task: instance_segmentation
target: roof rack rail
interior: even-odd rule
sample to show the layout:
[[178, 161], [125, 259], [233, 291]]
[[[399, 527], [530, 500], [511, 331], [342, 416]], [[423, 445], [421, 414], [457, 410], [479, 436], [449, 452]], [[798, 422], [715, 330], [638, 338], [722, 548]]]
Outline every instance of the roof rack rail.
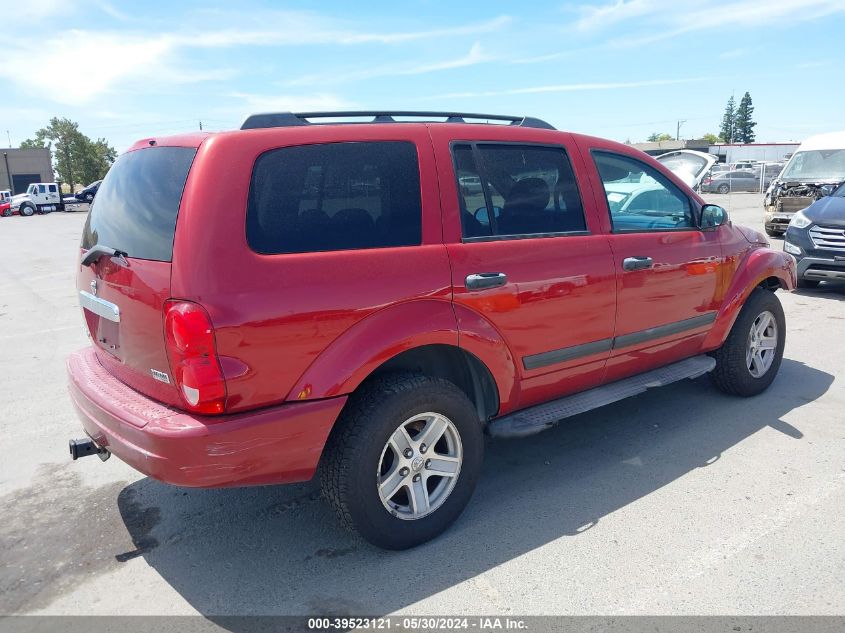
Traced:
[[295, 112], [266, 113], [250, 115], [241, 126], [242, 130], [251, 129], [298, 126], [331, 123], [340, 123], [335, 121], [313, 123], [307, 119], [344, 118], [367, 118], [372, 117], [372, 121], [363, 121], [360, 123], [388, 123], [397, 122], [394, 117], [404, 117], [424, 119], [445, 119], [445, 123], [459, 123], [491, 121], [505, 121], [514, 126], [548, 129], [557, 129], [545, 121], [531, 117], [472, 113], [428, 111], [377, 111]]

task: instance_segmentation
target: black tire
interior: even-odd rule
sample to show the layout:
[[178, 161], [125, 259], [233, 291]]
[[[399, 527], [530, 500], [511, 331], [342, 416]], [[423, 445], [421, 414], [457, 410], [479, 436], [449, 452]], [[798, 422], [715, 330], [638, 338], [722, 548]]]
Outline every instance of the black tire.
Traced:
[[13, 213], [10, 208], [8, 209], [4, 209], [2, 212], [2, 216], [4, 217], [8, 217], [12, 216]]
[[[715, 386], [725, 393], [747, 397], [757, 395], [767, 389], [776, 376], [782, 360], [786, 331], [785, 318], [781, 304], [774, 292], [757, 287], [748, 298], [722, 347], [711, 354], [716, 360], [716, 368], [709, 374]], [[774, 316], [777, 327], [777, 345], [772, 363], [764, 374], [758, 377], [753, 376], [746, 362], [746, 355], [751, 328], [758, 316], [768, 311]]]
[[20, 205], [20, 214], [23, 216], [29, 217], [35, 214], [36, 210], [36, 207], [30, 203], [25, 203]]
[[[468, 503], [480, 475], [484, 445], [482, 426], [474, 407], [465, 394], [450, 381], [415, 374], [401, 373], [377, 378], [351, 396], [328, 440], [320, 465], [320, 480], [323, 495], [335, 509], [343, 524], [374, 545], [385, 549], [398, 550], [414, 547], [436, 537], [455, 521]], [[457, 480], [441, 505], [429, 514], [413, 520], [399, 518], [389, 511], [380, 498], [374, 473], [378, 472], [388, 439], [407, 419], [424, 412], [440, 413], [449, 419], [459, 434], [463, 455]]]
[[783, 236], [784, 232], [769, 228], [770, 227], [765, 227], [765, 231], [768, 236], [773, 237], [779, 237]]
[[801, 278], [798, 278], [797, 283], [797, 288], [808, 289], [813, 289], [818, 287], [821, 282], [818, 280], [809, 280]]
[[727, 194], [731, 191], [729, 185], [725, 184], [720, 184], [717, 188], [717, 192], [721, 194]]

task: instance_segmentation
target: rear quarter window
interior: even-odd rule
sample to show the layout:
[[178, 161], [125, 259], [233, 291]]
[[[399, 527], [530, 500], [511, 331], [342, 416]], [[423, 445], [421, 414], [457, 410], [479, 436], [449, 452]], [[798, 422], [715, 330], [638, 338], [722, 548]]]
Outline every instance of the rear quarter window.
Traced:
[[99, 244], [126, 252], [132, 258], [171, 262], [177, 216], [189, 170], [196, 153], [196, 148], [171, 147], [154, 147], [130, 152], [120, 156], [111, 168], [100, 186], [83, 230], [82, 248], [88, 249]]
[[419, 166], [415, 144], [405, 141], [332, 143], [282, 148], [263, 153], [256, 162], [251, 181], [247, 219], [247, 236], [250, 247], [260, 254], [277, 254], [408, 246], [421, 244], [421, 203]]

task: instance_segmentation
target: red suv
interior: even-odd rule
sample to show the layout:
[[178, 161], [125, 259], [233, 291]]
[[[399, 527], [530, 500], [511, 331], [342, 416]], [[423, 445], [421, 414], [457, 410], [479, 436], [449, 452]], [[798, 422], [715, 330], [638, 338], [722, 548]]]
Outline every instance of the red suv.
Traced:
[[[785, 321], [775, 290], [795, 287], [794, 258], [771, 249], [757, 232], [731, 224], [723, 208], [707, 204], [680, 178], [646, 155], [624, 144], [558, 131], [538, 119], [454, 113], [368, 112], [253, 115], [239, 131], [143, 139], [117, 160], [101, 185], [84, 229], [77, 279], [80, 301], [93, 345], [68, 359], [70, 391], [88, 438], [70, 441], [72, 456], [114, 454], [150, 477], [182, 486], [219, 487], [306, 481], [320, 471], [323, 492], [346, 523], [375, 545], [399, 550], [433, 538], [457, 518], [469, 500], [480, 474], [485, 433], [505, 438], [538, 432], [569, 416], [683, 378], [709, 373], [719, 389], [745, 397], [760, 393], [775, 379], [784, 349]], [[319, 121], [364, 116], [373, 120], [356, 124]]]

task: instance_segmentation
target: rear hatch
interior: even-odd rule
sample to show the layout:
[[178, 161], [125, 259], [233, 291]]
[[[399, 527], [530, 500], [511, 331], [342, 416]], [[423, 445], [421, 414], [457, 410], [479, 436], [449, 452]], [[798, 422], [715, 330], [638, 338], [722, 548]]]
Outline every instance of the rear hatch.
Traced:
[[691, 188], [697, 187], [713, 165], [717, 162], [717, 158], [711, 154], [690, 150], [678, 150], [657, 156], [656, 160], [662, 164], [685, 182]]
[[117, 159], [100, 186], [83, 230], [81, 258], [95, 246], [107, 252], [116, 251], [115, 256], [103, 255], [87, 266], [80, 263], [77, 278], [79, 297], [87, 326], [101, 364], [119, 380], [141, 393], [168, 404], [179, 405], [181, 401], [170, 374], [163, 330], [163, 304], [170, 296], [171, 262], [177, 217], [188, 174], [197, 149], [193, 147], [152, 147], [128, 152]]

